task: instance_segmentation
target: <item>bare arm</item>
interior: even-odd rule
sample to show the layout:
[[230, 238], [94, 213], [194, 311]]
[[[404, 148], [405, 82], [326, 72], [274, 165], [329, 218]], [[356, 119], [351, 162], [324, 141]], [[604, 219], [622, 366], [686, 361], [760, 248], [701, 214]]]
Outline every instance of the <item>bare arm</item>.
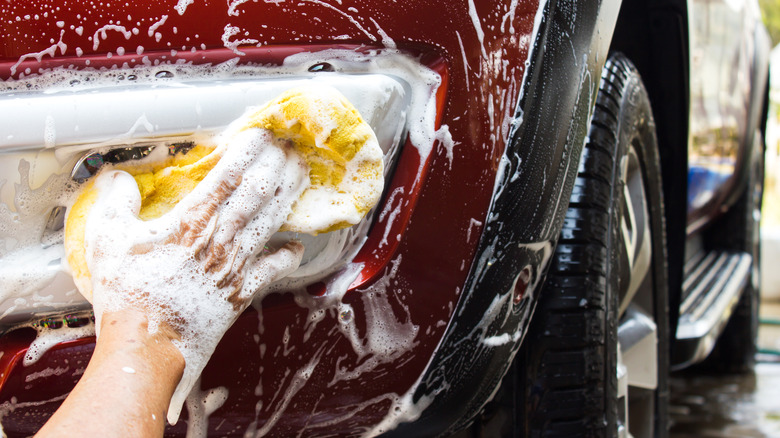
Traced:
[[94, 353], [82, 378], [57, 411], [39, 432], [36, 437], [60, 437], [63, 431], [78, 431], [78, 436], [122, 437], [126, 436], [147, 437], [162, 437], [166, 414], [171, 397], [184, 369], [184, 360], [180, 352], [170, 341], [178, 336], [169, 328], [162, 328], [153, 334], [149, 334], [147, 318], [142, 312], [132, 309], [125, 309], [104, 314], [99, 338]]

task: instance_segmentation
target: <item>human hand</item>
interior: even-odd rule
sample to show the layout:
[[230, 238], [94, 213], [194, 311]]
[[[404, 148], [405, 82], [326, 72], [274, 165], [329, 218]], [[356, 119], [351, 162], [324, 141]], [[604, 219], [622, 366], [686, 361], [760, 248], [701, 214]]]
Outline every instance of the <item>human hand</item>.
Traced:
[[139, 309], [148, 315], [150, 332], [169, 327], [176, 338], [173, 342], [185, 357], [186, 368], [172, 400], [168, 415], [169, 421], [177, 419], [183, 402], [222, 336], [259, 291], [297, 269], [303, 252], [301, 243], [290, 242], [274, 252], [264, 251], [264, 245], [286, 220], [293, 204], [305, 188], [308, 168], [286, 143], [278, 140], [265, 130], [250, 129], [235, 136], [229, 147], [216, 150], [223, 156], [200, 184], [168, 213], [157, 219], [142, 222], [137, 217], [142, 201], [135, 181], [129, 174], [119, 171], [105, 171], [97, 177], [98, 198], [87, 219], [86, 255], [93, 291], [93, 302], [98, 328], [103, 313], [128, 308]]

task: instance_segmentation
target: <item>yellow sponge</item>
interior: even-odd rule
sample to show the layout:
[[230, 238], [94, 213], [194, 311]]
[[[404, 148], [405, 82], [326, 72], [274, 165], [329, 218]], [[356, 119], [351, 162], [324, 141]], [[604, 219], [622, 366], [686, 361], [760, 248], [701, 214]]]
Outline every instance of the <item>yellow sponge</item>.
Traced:
[[[290, 89], [260, 108], [249, 112], [230, 125], [221, 137], [229, 146], [231, 137], [241, 131], [253, 128], [267, 129], [278, 138], [289, 140], [308, 165], [310, 183], [296, 203], [280, 231], [292, 231], [315, 234], [333, 231], [357, 224], [378, 201], [383, 187], [383, 155], [372, 130], [348, 100], [335, 89], [328, 87]], [[133, 174], [138, 186], [142, 201], [139, 218], [145, 220], [156, 219], [169, 211], [200, 182], [220, 159], [212, 146], [198, 145], [185, 154], [177, 154], [162, 161], [125, 163], [113, 167]], [[65, 226], [65, 245], [67, 260], [79, 290], [91, 301], [89, 277], [84, 248], [87, 214], [97, 198], [97, 189], [91, 180], [83, 186], [73, 205], [69, 208]]]

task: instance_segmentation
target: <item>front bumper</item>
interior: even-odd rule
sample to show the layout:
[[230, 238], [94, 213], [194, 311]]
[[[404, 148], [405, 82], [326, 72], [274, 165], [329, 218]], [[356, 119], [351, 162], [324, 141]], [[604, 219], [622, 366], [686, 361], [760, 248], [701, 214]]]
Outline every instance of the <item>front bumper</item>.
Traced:
[[[91, 12], [60, 6], [35, 20], [36, 6], [26, 1], [3, 6], [4, 16], [21, 18], [0, 23], [3, 37], [0, 76], [11, 81], [55, 71], [194, 64], [285, 66], [288, 59], [302, 55], [314, 63], [332, 61], [332, 48], [376, 57], [380, 52], [403, 52], [440, 76], [433, 98], [434, 134], [428, 148], [411, 135], [401, 154], [366, 241], [350, 265], [362, 264], [362, 270], [344, 269], [303, 291], [272, 294], [239, 318], [216, 351], [200, 382], [203, 399], [215, 388], [225, 388], [228, 398], [207, 417], [207, 432], [216, 435], [373, 435], [395, 429], [397, 434], [435, 434], [463, 426], [492, 395], [518, 347], [532, 311], [536, 292], [562, 221], [604, 59], [618, 7], [591, 2], [575, 5], [529, 1], [448, 2], [444, 1], [412, 2], [400, 6], [344, 0], [338, 4], [312, 0], [296, 3], [239, 1], [223, 4], [181, 2], [177, 5], [130, 5], [120, 12], [99, 1]], [[21, 365], [37, 332], [28, 329], [13, 331], [0, 338], [0, 403], [6, 432], [33, 433], [53, 411], [81, 375], [95, 343], [91, 337], [58, 343], [32, 365]], [[166, 430], [169, 435], [185, 434], [187, 425], [182, 421]], [[328, 288], [346, 290], [335, 308]], [[108, 23], [90, 18], [95, 13]]]

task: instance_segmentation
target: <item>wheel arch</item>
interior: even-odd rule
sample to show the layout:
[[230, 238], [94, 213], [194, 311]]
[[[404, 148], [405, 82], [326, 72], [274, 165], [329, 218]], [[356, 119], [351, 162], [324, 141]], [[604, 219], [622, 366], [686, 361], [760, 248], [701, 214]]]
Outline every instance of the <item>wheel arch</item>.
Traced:
[[412, 402], [425, 401], [428, 405], [414, 422], [401, 424], [386, 436], [435, 436], [456, 431], [468, 425], [495, 395], [525, 335], [539, 290], [562, 227], [576, 175], [581, 150], [585, 142], [599, 83], [620, 6], [620, 0], [596, 0], [580, 1], [546, 0], [543, 8], [515, 114], [515, 119], [502, 157], [486, 222], [466, 283], [444, 337], [412, 395]]

